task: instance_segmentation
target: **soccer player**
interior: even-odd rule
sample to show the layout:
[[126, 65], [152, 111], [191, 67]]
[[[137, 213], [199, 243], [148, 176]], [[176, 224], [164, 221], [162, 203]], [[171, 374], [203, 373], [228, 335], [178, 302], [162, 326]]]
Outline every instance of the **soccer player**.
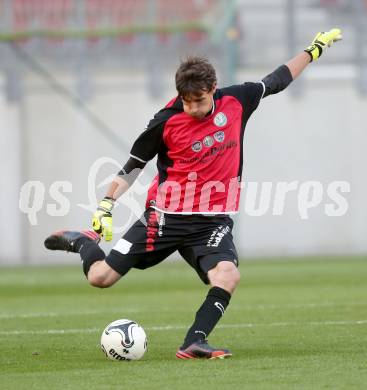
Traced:
[[[333, 29], [327, 32], [318, 33], [309, 47], [260, 81], [218, 88], [215, 70], [205, 58], [192, 57], [181, 63], [176, 73], [176, 87], [178, 95], [154, 116], [143, 133], [138, 137], [132, 147], [130, 157], [111, 185], [93, 217], [93, 231], [63, 231], [55, 233], [45, 240], [46, 248], [80, 253], [85, 275], [91, 285], [103, 288], [113, 285], [132, 268], [144, 269], [156, 265], [177, 250], [181, 255], [195, 270], [203, 282], [211, 285], [208, 293], [175, 357], [182, 359], [206, 358], [211, 359], [232, 356], [229, 350], [210, 346], [206, 340], [224, 313], [240, 280], [237, 254], [232, 235], [233, 222], [230, 216], [238, 210], [243, 157], [242, 150], [243, 139], [246, 123], [263, 98], [283, 90], [313, 61], [318, 59], [326, 48], [341, 38], [341, 30]], [[122, 237], [107, 256], [97, 244], [102, 236], [108, 241], [112, 239], [112, 211], [115, 201], [129, 188], [139, 172], [156, 154], [158, 173], [149, 188], [145, 213]]]

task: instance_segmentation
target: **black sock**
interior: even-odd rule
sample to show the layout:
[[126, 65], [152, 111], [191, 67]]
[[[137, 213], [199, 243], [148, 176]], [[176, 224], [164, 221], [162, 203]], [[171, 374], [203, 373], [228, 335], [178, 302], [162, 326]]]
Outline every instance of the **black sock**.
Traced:
[[195, 320], [188, 332], [181, 348], [185, 349], [194, 342], [199, 340], [203, 340], [207, 338], [223, 314], [230, 301], [231, 294], [219, 287], [211, 287], [204, 302], [197, 312], [196, 315]]
[[103, 250], [99, 247], [97, 243], [93, 241], [86, 237], [82, 237], [75, 242], [75, 248], [80, 254], [82, 261], [84, 274], [87, 276], [89, 270], [93, 263], [97, 261], [105, 259], [105, 254]]

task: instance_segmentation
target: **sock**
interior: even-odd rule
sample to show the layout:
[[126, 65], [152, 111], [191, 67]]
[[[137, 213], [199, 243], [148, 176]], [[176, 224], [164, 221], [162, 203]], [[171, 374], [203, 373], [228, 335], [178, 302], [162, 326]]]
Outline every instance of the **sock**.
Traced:
[[97, 261], [105, 259], [105, 255], [104, 251], [100, 248], [98, 244], [86, 237], [82, 237], [75, 242], [75, 248], [80, 254], [82, 262], [84, 275], [85, 274], [87, 277], [90, 267]]
[[224, 313], [225, 310], [229, 303], [231, 296], [227, 291], [219, 287], [211, 287], [204, 302], [197, 312], [195, 317], [195, 321], [189, 330], [185, 338], [184, 343], [181, 348], [184, 349], [193, 343], [199, 340], [205, 340], [208, 336]]

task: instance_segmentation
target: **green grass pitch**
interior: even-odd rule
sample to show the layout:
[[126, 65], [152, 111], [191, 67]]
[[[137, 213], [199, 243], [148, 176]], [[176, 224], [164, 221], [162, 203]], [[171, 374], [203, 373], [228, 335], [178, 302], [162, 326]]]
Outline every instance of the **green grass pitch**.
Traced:
[[[367, 258], [328, 258], [261, 261], [241, 261], [242, 280], [227, 312], [209, 339], [212, 345], [227, 347], [234, 353], [231, 359], [212, 361], [183, 361], [175, 359], [175, 353], [198, 307], [206, 295], [206, 289], [192, 269], [183, 262], [168, 262], [146, 271], [133, 270], [113, 288], [101, 290], [89, 287], [79, 267], [0, 267], [0, 389], [134, 389], [138, 390], [175, 389], [367, 389]], [[106, 359], [99, 348], [100, 334], [107, 323], [120, 318], [134, 319], [144, 327], [148, 336], [148, 350], [143, 359], [135, 362], [113, 362]]]

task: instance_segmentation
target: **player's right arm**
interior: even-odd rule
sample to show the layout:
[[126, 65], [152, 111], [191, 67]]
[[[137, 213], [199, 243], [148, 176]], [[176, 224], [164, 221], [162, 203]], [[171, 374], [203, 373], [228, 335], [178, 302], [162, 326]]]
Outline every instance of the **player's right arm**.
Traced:
[[99, 204], [97, 209], [93, 216], [92, 222], [93, 230], [96, 232], [107, 241], [112, 240], [112, 211], [116, 200], [128, 190], [135, 180], [146, 164], [134, 158], [130, 157], [130, 158], [111, 183], [103, 200]]
[[155, 157], [159, 150], [162, 142], [164, 125], [169, 115], [170, 109], [163, 109], [155, 115], [155, 116], [149, 123], [145, 131], [137, 138], [132, 147], [129, 159], [118, 173], [110, 185], [104, 198], [100, 203], [96, 211], [93, 216], [92, 225], [94, 230], [108, 241], [112, 240], [112, 212], [115, 201], [129, 189], [148, 162]]

